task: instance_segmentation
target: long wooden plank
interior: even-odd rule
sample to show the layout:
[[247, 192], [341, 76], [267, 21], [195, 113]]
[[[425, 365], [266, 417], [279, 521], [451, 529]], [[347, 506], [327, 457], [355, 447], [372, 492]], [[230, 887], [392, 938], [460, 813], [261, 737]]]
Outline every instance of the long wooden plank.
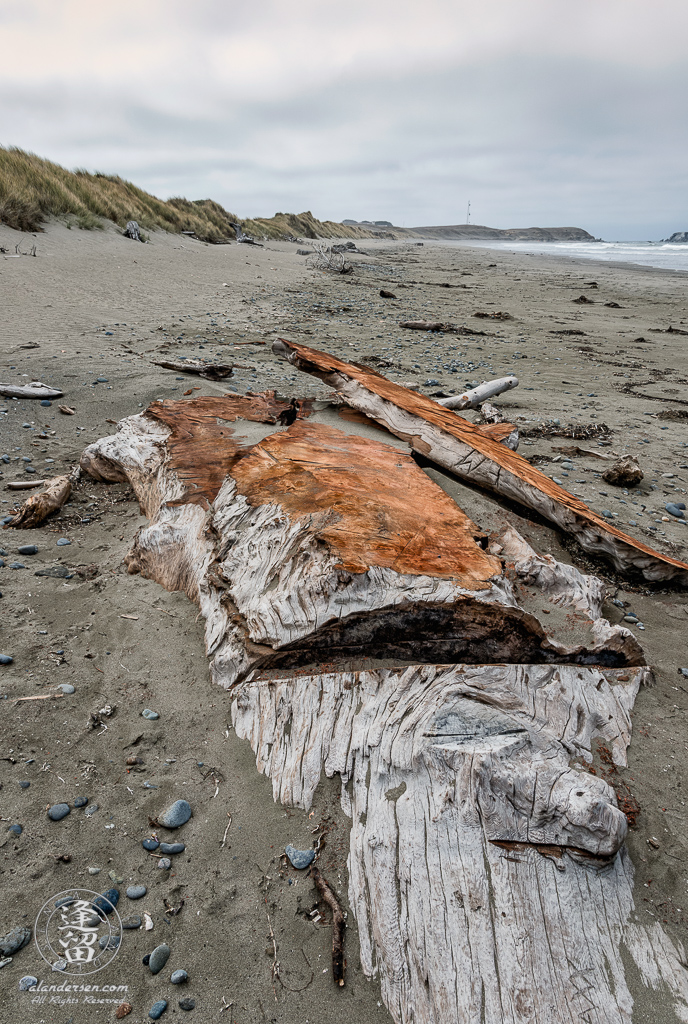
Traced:
[[381, 423], [392, 433], [405, 440], [416, 450], [463, 479], [516, 501], [536, 511], [576, 538], [584, 551], [607, 556], [618, 570], [639, 570], [647, 580], [674, 580], [688, 587], [688, 564], [661, 553], [618, 529], [517, 454], [491, 438], [471, 423], [423, 395], [392, 382], [373, 369], [345, 362], [332, 355], [280, 338], [273, 345], [273, 351], [303, 371], [313, 374], [332, 386], [348, 404]]

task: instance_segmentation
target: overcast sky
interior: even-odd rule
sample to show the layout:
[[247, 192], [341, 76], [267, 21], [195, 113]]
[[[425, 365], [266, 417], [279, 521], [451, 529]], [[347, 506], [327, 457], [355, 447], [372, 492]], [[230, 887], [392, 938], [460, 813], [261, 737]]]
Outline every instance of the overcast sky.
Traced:
[[608, 239], [656, 239], [688, 226], [688, 112], [688, 4], [681, 0], [268, 0], [0, 0], [0, 144], [20, 146], [65, 165], [120, 174], [161, 197], [213, 198], [242, 217], [308, 209], [322, 219], [384, 219], [408, 226], [465, 222], [467, 200], [472, 202], [472, 221], [497, 227], [577, 225]]

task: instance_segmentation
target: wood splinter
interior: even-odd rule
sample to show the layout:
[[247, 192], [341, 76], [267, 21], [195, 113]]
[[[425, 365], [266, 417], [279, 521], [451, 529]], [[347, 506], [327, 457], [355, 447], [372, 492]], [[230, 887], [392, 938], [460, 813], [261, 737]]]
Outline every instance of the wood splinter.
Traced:
[[314, 865], [311, 869], [310, 873], [322, 899], [330, 907], [332, 914], [332, 965], [334, 981], [340, 986], [344, 986], [345, 961], [344, 956], [344, 933], [346, 925], [344, 913], [334, 893], [328, 883], [322, 876], [318, 868]]

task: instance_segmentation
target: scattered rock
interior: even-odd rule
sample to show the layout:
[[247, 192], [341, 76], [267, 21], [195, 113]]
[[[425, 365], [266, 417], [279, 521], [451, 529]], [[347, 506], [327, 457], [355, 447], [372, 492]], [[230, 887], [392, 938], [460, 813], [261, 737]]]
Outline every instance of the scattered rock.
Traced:
[[126, 1002], [124, 1002], [118, 1006], [115, 1015], [116, 1019], [122, 1019], [130, 1013], [132, 1012], [132, 1005]]
[[90, 867], [89, 866], [88, 871], [90, 875], [96, 875], [100, 873], [102, 869], [98, 867]]
[[114, 888], [110, 888], [99, 897], [94, 900], [92, 905], [106, 914], [110, 914], [118, 904], [120, 894], [118, 889]]
[[150, 709], [144, 709], [141, 714], [145, 718], [148, 720], [155, 720], [159, 718], [159, 713], [155, 712]]
[[193, 814], [189, 803], [185, 800], [178, 800], [159, 815], [157, 819], [160, 825], [166, 828], [171, 829], [179, 827], [187, 822]]
[[41, 569], [34, 573], [35, 576], [56, 578], [61, 579], [69, 579], [73, 578], [73, 575], [66, 566], [59, 565]]
[[188, 997], [179, 1001], [178, 1004], [181, 1009], [185, 1011], [190, 1011], [194, 1009], [196, 1004], [194, 999]]
[[110, 949], [115, 949], [119, 947], [120, 943], [120, 936], [110, 935], [111, 936], [105, 935], [99, 939], [99, 946], [101, 950]]
[[606, 482], [616, 486], [629, 487], [633, 487], [640, 483], [644, 477], [643, 473], [636, 458], [629, 455], [621, 458], [603, 472], [602, 477]]
[[20, 780], [19, 784], [21, 789], [27, 789], [29, 788], [31, 784], [29, 780]]
[[25, 555], [33, 555], [38, 553], [38, 547], [35, 545], [24, 545], [17, 548], [18, 554]]
[[293, 867], [300, 870], [309, 866], [315, 858], [315, 850], [311, 848], [307, 850], [300, 850], [295, 848], [289, 843], [285, 848], [285, 852]]
[[54, 821], [59, 821], [68, 815], [71, 809], [67, 803], [59, 803], [50, 807], [47, 813], [49, 818]]
[[85, 816], [90, 817], [94, 815], [99, 809], [99, 806], [96, 802], [88, 807], [85, 812]]
[[56, 543], [57, 546], [66, 546], [71, 545], [72, 541], [66, 538], [58, 538], [57, 542]]
[[379, 291], [380, 297], [387, 298], [395, 299], [398, 297], [390, 291], [383, 289]]
[[128, 887], [126, 891], [126, 896], [133, 901], [141, 898], [147, 894], [147, 887], [142, 884], [134, 885]]
[[5, 956], [11, 956], [27, 945], [31, 938], [31, 928], [17, 925], [13, 928], [5, 935], [0, 938], [0, 952]]
[[151, 1020], [158, 1020], [166, 1010], [167, 1006], [167, 1001], [163, 999], [155, 1002], [151, 1008], [148, 1015]]
[[667, 503], [665, 506], [665, 510], [671, 515], [677, 518], [685, 518], [684, 514], [686, 507], [684, 503], [680, 503]]
[[171, 953], [170, 947], [166, 944], [162, 943], [155, 948], [150, 955], [149, 966], [151, 973], [155, 975], [163, 969]]
[[[75, 687], [71, 684], [63, 683], [58, 686], [58, 689], [62, 691], [62, 693], [66, 695], [72, 695], [75, 691]], [[77, 805], [75, 802], [75, 806], [83, 806], [81, 805]]]
[[18, 836], [22, 834], [23, 829], [20, 824], [13, 824], [9, 826], [8, 831]]
[[132, 930], [140, 928], [142, 923], [142, 918], [138, 915], [132, 915], [122, 920], [122, 928], [128, 930]]
[[171, 867], [171, 860], [166, 857], [161, 857], [157, 864], [157, 868], [163, 870], [169, 870]]
[[83, 807], [87, 805], [89, 798], [85, 796], [78, 796], [74, 801], [74, 807], [77, 808]]
[[8, 665], [13, 663], [13, 657], [5, 654], [0, 654], [0, 665]]
[[142, 845], [144, 849], [151, 852], [156, 850], [160, 845], [159, 840], [152, 838], [147, 838], [142, 841]]
[[29, 991], [32, 987], [37, 986], [38, 982], [37, 978], [33, 976], [28, 975], [21, 978], [18, 985], [19, 991]]
[[185, 848], [185, 844], [180, 842], [178, 843], [163, 843], [160, 844], [160, 852], [163, 854], [175, 855], [184, 852]]
[[182, 969], [178, 969], [172, 973], [170, 980], [172, 984], [176, 985], [184, 983], [188, 980], [188, 973]]

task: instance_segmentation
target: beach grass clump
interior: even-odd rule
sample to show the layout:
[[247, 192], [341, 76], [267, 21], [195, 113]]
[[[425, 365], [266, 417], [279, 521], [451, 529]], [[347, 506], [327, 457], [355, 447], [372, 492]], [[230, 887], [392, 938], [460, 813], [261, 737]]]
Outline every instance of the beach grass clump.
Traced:
[[118, 176], [81, 169], [70, 171], [48, 160], [14, 147], [0, 147], [0, 222], [20, 231], [41, 232], [43, 224], [53, 218], [86, 230], [103, 229], [109, 221], [124, 229], [128, 221], [135, 220], [144, 231], [164, 230], [175, 233], [190, 232], [203, 241], [219, 243], [235, 239], [234, 223], [242, 223], [244, 232], [258, 238], [278, 239], [295, 238], [367, 237], [370, 233], [360, 228], [328, 221], [320, 222], [309, 211], [298, 215], [278, 213], [273, 218], [254, 218], [243, 221], [211, 199], [191, 200], [181, 197], [161, 200]]

